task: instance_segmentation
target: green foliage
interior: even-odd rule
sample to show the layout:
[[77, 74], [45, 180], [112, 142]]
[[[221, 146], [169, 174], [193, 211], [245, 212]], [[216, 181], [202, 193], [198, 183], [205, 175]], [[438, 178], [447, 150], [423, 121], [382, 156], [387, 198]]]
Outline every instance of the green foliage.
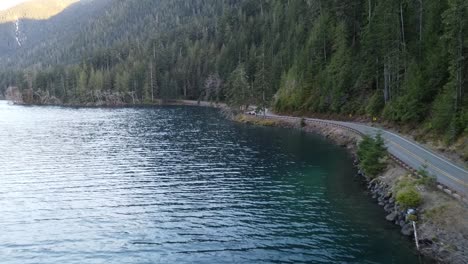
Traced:
[[275, 108], [281, 111], [291, 112], [292, 111], [299, 111], [303, 102], [303, 95], [302, 97], [304, 91], [302, 87], [302, 80], [297, 74], [297, 69], [293, 68], [281, 77], [281, 82], [280, 89], [277, 93], [275, 103]]
[[[46, 19], [62, 11], [66, 7], [76, 2], [78, 0], [50, 0], [46, 1], [40, 0], [34, 0], [36, 1], [31, 1], [17, 5], [10, 9], [6, 10], [0, 11], [0, 23], [15, 21], [19, 17], [26, 19]], [[40, 5], [39, 2], [43, 2]]]
[[227, 90], [228, 101], [230, 105], [239, 108], [243, 107], [246, 109], [250, 101], [252, 96], [250, 87], [247, 78], [246, 72], [244, 67], [241, 63], [230, 75], [228, 79]]
[[382, 94], [383, 93], [378, 91], [374, 93], [374, 94], [370, 99], [368, 106], [366, 108], [366, 113], [372, 117], [379, 116], [383, 109], [385, 105], [384, 99]]
[[423, 166], [425, 167], [419, 169], [417, 173], [419, 177], [419, 179], [414, 183], [417, 184], [424, 185], [430, 187], [435, 187], [437, 183], [436, 177], [429, 174], [429, 173], [427, 170], [427, 166]]
[[409, 66], [407, 75], [402, 88], [405, 92], [404, 94], [395, 99], [387, 105], [384, 112], [384, 116], [389, 120], [400, 122], [421, 122], [424, 118], [424, 114], [428, 111], [427, 107], [424, 103], [425, 89], [423, 84], [422, 75], [417, 64], [414, 62]]
[[452, 117], [455, 111], [454, 106], [454, 101], [452, 95], [447, 91], [442, 92], [436, 99], [433, 107], [434, 109], [433, 111], [432, 126], [436, 131], [442, 132], [446, 130], [449, 126], [452, 120]]
[[411, 214], [412, 215], [408, 215], [407, 218], [408, 221], [417, 221], [418, 219], [419, 218], [415, 215]]
[[408, 187], [414, 187], [416, 184], [416, 179], [415, 179], [409, 175], [408, 176], [402, 177], [400, 178], [394, 188], [394, 192], [397, 192]]
[[357, 154], [360, 161], [360, 165], [365, 174], [369, 177], [374, 178], [385, 169], [387, 165], [384, 160], [387, 154], [383, 139], [379, 133], [375, 139], [367, 136], [366, 135], [363, 139], [359, 144]]
[[387, 1], [245, 0], [194, 1], [178, 0], [102, 0], [93, 2], [93, 9], [86, 0], [47, 22], [25, 21], [23, 47], [15, 47], [14, 28], [11, 24], [0, 25], [0, 67], [0, 95], [10, 86], [18, 86], [24, 94], [41, 90], [65, 103], [82, 104], [104, 102], [111, 103], [118, 102], [130, 104], [153, 103], [155, 99], [180, 98], [198, 100], [221, 100], [236, 106], [256, 105], [261, 109], [273, 107], [280, 112], [305, 112], [366, 115], [403, 124], [428, 125], [428, 130], [443, 134], [450, 143], [468, 131], [468, 102], [466, 91], [468, 62], [466, 54], [468, 47], [468, 0]]
[[415, 208], [419, 206], [422, 202], [422, 198], [420, 194], [416, 189], [414, 186], [408, 186], [398, 191], [396, 195], [396, 202], [400, 205], [406, 208]]
[[325, 84], [326, 90], [329, 91], [330, 101], [329, 109], [333, 112], [340, 113], [349, 95], [349, 87], [351, 87], [351, 63], [352, 59], [351, 55], [352, 53], [348, 46], [347, 39], [347, 33], [344, 24], [339, 24], [335, 29], [334, 44], [333, 48], [334, 48], [332, 57], [326, 69], [327, 76], [329, 80]]
[[429, 175], [425, 176], [421, 176], [421, 177], [422, 178], [418, 179], [417, 184], [424, 185], [430, 187], [435, 187], [437, 183], [436, 177]]

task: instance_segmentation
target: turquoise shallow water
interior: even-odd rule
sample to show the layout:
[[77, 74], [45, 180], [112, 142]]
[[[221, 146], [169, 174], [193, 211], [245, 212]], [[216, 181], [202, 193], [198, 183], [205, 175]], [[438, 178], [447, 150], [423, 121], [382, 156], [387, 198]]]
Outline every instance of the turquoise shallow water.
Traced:
[[104, 109], [12, 106], [0, 101], [0, 249], [1, 263], [425, 263], [416, 256], [412, 243], [398, 234], [398, 229], [384, 220], [384, 213], [368, 196], [356, 177], [352, 161], [345, 151], [319, 137], [285, 129], [251, 127], [226, 121], [216, 110], [207, 108], [182, 107]]

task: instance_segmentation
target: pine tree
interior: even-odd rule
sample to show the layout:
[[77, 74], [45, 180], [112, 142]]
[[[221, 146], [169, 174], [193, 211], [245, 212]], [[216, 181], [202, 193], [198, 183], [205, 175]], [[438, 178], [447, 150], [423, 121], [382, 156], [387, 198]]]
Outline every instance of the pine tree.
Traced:
[[228, 79], [227, 86], [227, 99], [230, 105], [237, 108], [242, 109], [246, 109], [251, 102], [251, 92], [250, 87], [245, 69], [243, 64], [239, 64], [237, 68], [231, 73]]

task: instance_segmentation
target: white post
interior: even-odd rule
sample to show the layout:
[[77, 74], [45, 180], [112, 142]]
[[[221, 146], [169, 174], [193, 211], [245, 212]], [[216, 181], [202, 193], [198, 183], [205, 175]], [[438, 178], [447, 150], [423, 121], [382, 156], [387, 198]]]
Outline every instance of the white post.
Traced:
[[419, 245], [417, 231], [416, 226], [416, 222], [414, 221], [412, 221], [414, 232], [414, 236], [417, 249], [419, 250]]

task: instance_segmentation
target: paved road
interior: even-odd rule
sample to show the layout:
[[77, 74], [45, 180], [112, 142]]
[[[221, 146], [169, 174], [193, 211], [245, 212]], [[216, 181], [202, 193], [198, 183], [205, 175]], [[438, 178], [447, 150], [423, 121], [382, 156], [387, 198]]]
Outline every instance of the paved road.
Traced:
[[[456, 164], [433, 152], [413, 141], [395, 133], [377, 128], [357, 123], [305, 118], [306, 122], [318, 122], [338, 125], [355, 130], [364, 134], [374, 136], [378, 133], [381, 133], [389, 153], [393, 155], [417, 171], [425, 166], [428, 174], [436, 176], [438, 182], [446, 186], [460, 194], [466, 197], [468, 196], [468, 171], [461, 165]], [[300, 118], [294, 117], [276, 115], [268, 112], [265, 117], [275, 118], [300, 120]]]

